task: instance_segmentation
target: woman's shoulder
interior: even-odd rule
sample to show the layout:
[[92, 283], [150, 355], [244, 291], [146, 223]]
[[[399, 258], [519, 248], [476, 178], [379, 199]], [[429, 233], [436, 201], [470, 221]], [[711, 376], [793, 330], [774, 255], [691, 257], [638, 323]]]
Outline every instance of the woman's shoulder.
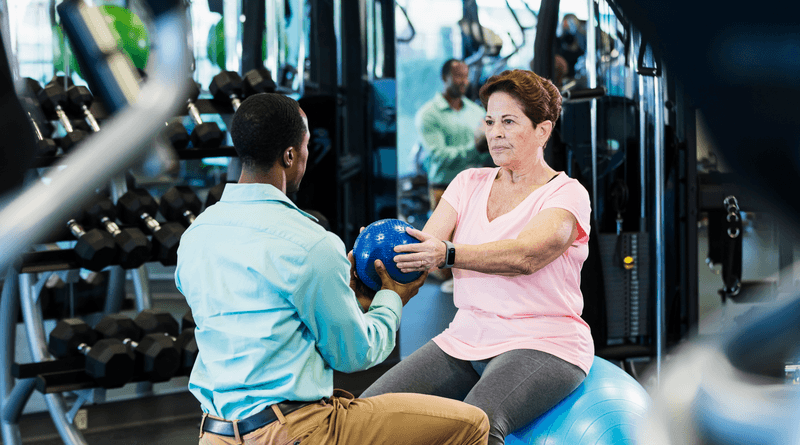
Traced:
[[458, 184], [462, 187], [474, 187], [486, 181], [491, 177], [493, 178], [496, 174], [497, 168], [485, 167], [479, 168], [469, 168], [464, 170], [457, 174], [456, 178], [451, 182]]
[[589, 200], [589, 193], [582, 183], [576, 179], [569, 177], [565, 172], [561, 172], [553, 182], [554, 182], [553, 192], [560, 194], [567, 193], [576, 195]]

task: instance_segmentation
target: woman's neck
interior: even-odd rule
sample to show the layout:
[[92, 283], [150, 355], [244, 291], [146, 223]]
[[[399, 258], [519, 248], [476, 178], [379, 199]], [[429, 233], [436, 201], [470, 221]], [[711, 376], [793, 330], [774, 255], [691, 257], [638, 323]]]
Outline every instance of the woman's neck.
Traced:
[[526, 165], [501, 167], [497, 179], [507, 181], [512, 184], [525, 186], [542, 185], [546, 184], [558, 172], [553, 169], [542, 159], [537, 159], [536, 162]]

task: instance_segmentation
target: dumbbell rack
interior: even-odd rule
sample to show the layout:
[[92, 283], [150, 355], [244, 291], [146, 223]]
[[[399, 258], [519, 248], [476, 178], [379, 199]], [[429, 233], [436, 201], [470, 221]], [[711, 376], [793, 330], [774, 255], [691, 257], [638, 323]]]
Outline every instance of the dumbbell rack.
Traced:
[[[86, 444], [81, 434], [73, 424], [76, 414], [86, 402], [99, 403], [105, 401], [105, 389], [97, 388], [92, 380], [80, 372], [48, 373], [48, 362], [54, 362], [48, 351], [41, 302], [38, 297], [47, 279], [57, 271], [76, 270], [80, 268], [73, 249], [57, 249], [25, 253], [5, 278], [0, 305], [0, 333], [6, 338], [5, 345], [0, 351], [0, 383], [8, 395], [2, 402], [0, 410], [4, 440], [22, 444], [18, 424], [24, 408], [35, 389], [41, 392], [55, 426], [65, 443]], [[148, 273], [144, 265], [132, 270], [136, 310], [140, 311], [152, 307]], [[17, 316], [21, 308], [22, 315], [31, 356], [35, 363], [15, 364], [15, 345]], [[176, 149], [179, 159], [200, 159], [210, 157], [237, 157], [233, 147]], [[120, 304], [109, 303], [117, 283], [124, 283], [126, 271], [118, 267], [109, 267], [109, 288], [105, 313], [119, 312]], [[217, 106], [213, 101], [200, 99], [196, 104], [202, 113], [232, 114], [232, 110]], [[51, 166], [59, 161], [62, 156], [37, 157], [31, 167], [38, 168]], [[150, 393], [153, 383], [136, 378], [132, 383], [138, 382], [138, 393]], [[106, 115], [99, 101], [92, 104], [92, 112], [101, 121]], [[69, 391], [78, 397], [69, 405], [64, 395]], [[112, 191], [122, 188], [112, 186]], [[16, 374], [20, 379], [14, 384]]]

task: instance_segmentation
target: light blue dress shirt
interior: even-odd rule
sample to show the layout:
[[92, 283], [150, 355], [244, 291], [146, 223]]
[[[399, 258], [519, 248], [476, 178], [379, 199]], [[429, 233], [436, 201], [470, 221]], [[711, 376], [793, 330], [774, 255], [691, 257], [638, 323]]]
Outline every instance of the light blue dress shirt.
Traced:
[[227, 184], [221, 200], [201, 213], [181, 238], [175, 275], [177, 287], [187, 299], [197, 325], [195, 332], [199, 353], [189, 380], [189, 389], [198, 399], [206, 413], [227, 419], [243, 419], [281, 401], [310, 401], [332, 396], [334, 371], [351, 372], [367, 369], [385, 360], [395, 345], [395, 335], [400, 323], [402, 303], [397, 293], [385, 289], [377, 293], [368, 312], [363, 313], [349, 285], [349, 264], [342, 239], [325, 230], [299, 209], [278, 188], [264, 184]]

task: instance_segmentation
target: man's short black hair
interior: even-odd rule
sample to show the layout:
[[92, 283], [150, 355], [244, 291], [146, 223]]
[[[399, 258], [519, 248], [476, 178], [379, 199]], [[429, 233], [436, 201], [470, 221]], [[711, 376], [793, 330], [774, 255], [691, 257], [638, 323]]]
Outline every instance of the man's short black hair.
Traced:
[[453, 64], [456, 63], [465, 63], [461, 60], [453, 58], [446, 60], [443, 65], [441, 71], [441, 75], [442, 79], [444, 79], [449, 75], [451, 74]]
[[241, 103], [232, 120], [230, 131], [234, 147], [243, 165], [252, 168], [264, 170], [271, 168], [286, 148], [291, 147], [300, 148], [307, 129], [300, 112], [299, 104], [294, 100], [281, 94], [273, 93], [259, 93], [251, 96]]

